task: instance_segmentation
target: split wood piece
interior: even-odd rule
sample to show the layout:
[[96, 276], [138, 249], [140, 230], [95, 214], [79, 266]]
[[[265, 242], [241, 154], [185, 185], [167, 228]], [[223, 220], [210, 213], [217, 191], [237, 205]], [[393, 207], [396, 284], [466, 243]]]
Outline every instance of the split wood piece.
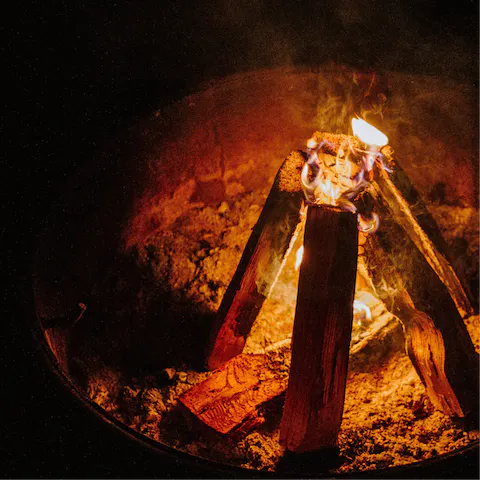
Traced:
[[358, 232], [356, 214], [325, 206], [315, 207], [309, 206], [304, 237], [304, 256], [300, 271], [298, 293], [292, 340], [292, 357], [288, 387], [280, 430], [280, 441], [289, 452], [299, 453], [313, 451], [328, 447], [335, 447], [343, 414], [352, 323], [356, 273]]
[[260, 216], [250, 236], [237, 269], [227, 290], [218, 311], [207, 354], [206, 362], [208, 369], [212, 370], [220, 367], [226, 362], [242, 352], [249, 332], [264, 302], [269, 295], [282, 268], [287, 254], [294, 241], [298, 226], [301, 220], [301, 213], [303, 198], [300, 181], [301, 171], [305, 162], [305, 155], [297, 150], [289, 155], [280, 168]]
[[[385, 157], [390, 168], [393, 172], [389, 173], [380, 168], [372, 181], [373, 188], [384, 200], [394, 219], [407, 233], [446, 286], [461, 316], [465, 318], [473, 313], [472, 298], [466, 279], [453, 269], [451, 264], [452, 258], [447, 245], [436, 222], [424, 202], [406, 174], [394, 159], [392, 148], [387, 145], [380, 150]], [[354, 148], [363, 149], [364, 145], [355, 137], [341, 134], [332, 134], [324, 132], [315, 132], [313, 136], [317, 143], [322, 144], [322, 151], [336, 156], [340, 147], [345, 148], [349, 144]]]
[[383, 300], [389, 310], [400, 318], [403, 324], [406, 336], [407, 352], [424, 384], [433, 404], [444, 413], [454, 416], [464, 416], [478, 408], [478, 358], [465, 325], [447, 289], [410, 237], [393, 219], [382, 199], [377, 199], [376, 205], [382, 221], [379, 231], [368, 238], [365, 247], [365, 261], [373, 279], [377, 295]]
[[[229, 436], [243, 434], [261, 424], [263, 420], [258, 414], [258, 408], [264, 403], [283, 393], [287, 387], [288, 377], [288, 369], [280, 371], [269, 364], [272, 357], [268, 354], [241, 354], [231, 359], [220, 369], [203, 382], [194, 386], [180, 397], [179, 401], [200, 420], [218, 433]], [[280, 355], [289, 357], [290, 345], [286, 344]], [[287, 364], [289, 359], [282, 358], [283, 362]]]

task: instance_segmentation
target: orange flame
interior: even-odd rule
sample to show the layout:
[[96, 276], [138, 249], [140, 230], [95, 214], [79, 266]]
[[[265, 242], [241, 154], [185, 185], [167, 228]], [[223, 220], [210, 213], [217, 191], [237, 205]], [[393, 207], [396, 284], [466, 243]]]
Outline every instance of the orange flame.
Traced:
[[364, 119], [353, 118], [352, 121], [352, 127], [354, 135], [360, 139], [365, 144], [377, 147], [381, 147], [388, 144], [388, 137], [379, 130], [368, 123]]

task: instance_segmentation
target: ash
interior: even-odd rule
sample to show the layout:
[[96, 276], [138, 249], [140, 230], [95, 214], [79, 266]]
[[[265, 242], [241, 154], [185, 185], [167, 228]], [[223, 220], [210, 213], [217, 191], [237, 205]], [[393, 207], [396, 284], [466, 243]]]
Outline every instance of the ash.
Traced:
[[[209, 327], [239, 260], [268, 192], [264, 190], [253, 193], [238, 193], [233, 200], [212, 204], [190, 204], [174, 223], [158, 230], [140, 243], [110, 271], [103, 289], [103, 318], [98, 322], [94, 341], [88, 326], [83, 341], [78, 341], [73, 353], [73, 364], [90, 398], [116, 418], [135, 430], [157, 441], [196, 456], [251, 469], [274, 470], [283, 452], [279, 442], [279, 426], [284, 398], [281, 396], [260, 407], [267, 422], [242, 437], [225, 438], [205, 427], [178, 403], [179, 396], [212, 374], [202, 370], [201, 359]], [[344, 416], [339, 437], [340, 454], [343, 462], [336, 472], [360, 471], [413, 463], [456, 450], [478, 439], [480, 433], [465, 422], [455, 421], [432, 408], [424, 393], [424, 388], [405, 352], [403, 336], [397, 319], [388, 312], [370, 289], [359, 268], [356, 297], [371, 307], [372, 321], [354, 321]], [[270, 297], [265, 304], [249, 336], [244, 353], [269, 352], [280, 373], [289, 370], [289, 340], [292, 332], [298, 276], [294, 267], [296, 251], [303, 241], [300, 234]], [[431, 209], [451, 246], [455, 238], [478, 238], [475, 209], [441, 205]], [[473, 240], [460, 265], [470, 277], [477, 274], [471, 259], [479, 254]], [[479, 347], [478, 316], [474, 316], [465, 321], [478, 353]]]

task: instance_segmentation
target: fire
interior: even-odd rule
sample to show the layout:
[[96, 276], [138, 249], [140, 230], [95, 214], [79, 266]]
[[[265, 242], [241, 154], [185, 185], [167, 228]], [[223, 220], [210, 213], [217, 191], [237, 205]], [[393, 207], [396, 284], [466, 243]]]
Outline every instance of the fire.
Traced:
[[299, 247], [296, 253], [295, 270], [298, 271], [301, 265], [303, 259], [304, 251], [304, 247], [303, 245]]
[[356, 300], [354, 300], [353, 307], [353, 312], [354, 318], [357, 322], [358, 325], [361, 325], [362, 321], [370, 321], [372, 318], [372, 316], [370, 308], [364, 303], [360, 301]]
[[374, 233], [378, 228], [380, 222], [379, 218], [377, 214], [373, 212], [371, 218], [367, 218], [359, 214], [358, 217], [358, 227], [361, 232], [366, 233]]
[[364, 143], [370, 146], [380, 147], [384, 146], [388, 144], [388, 137], [379, 130], [368, 123], [364, 119], [353, 118], [352, 121], [352, 127], [354, 135], [360, 139]]

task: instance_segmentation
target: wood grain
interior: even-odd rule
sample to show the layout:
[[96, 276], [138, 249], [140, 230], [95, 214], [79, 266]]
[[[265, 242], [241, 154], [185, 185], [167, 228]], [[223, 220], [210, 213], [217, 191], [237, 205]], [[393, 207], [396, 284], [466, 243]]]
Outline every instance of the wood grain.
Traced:
[[324, 447], [332, 447], [336, 445], [339, 428], [342, 420], [353, 314], [353, 306], [357, 260], [357, 243], [358, 235], [356, 215], [328, 207], [310, 207], [308, 209], [304, 241], [304, 258], [301, 267], [292, 343], [292, 362], [284, 410], [280, 428], [280, 441], [288, 451], [299, 453], [317, 450]]
[[257, 411], [259, 406], [284, 392], [287, 386], [288, 377], [269, 367], [268, 362], [269, 356], [264, 354], [247, 355], [243, 354], [233, 358], [205, 381], [193, 387], [180, 397], [180, 402], [204, 423], [219, 433], [227, 435], [233, 434], [241, 430], [245, 433], [260, 423]]

